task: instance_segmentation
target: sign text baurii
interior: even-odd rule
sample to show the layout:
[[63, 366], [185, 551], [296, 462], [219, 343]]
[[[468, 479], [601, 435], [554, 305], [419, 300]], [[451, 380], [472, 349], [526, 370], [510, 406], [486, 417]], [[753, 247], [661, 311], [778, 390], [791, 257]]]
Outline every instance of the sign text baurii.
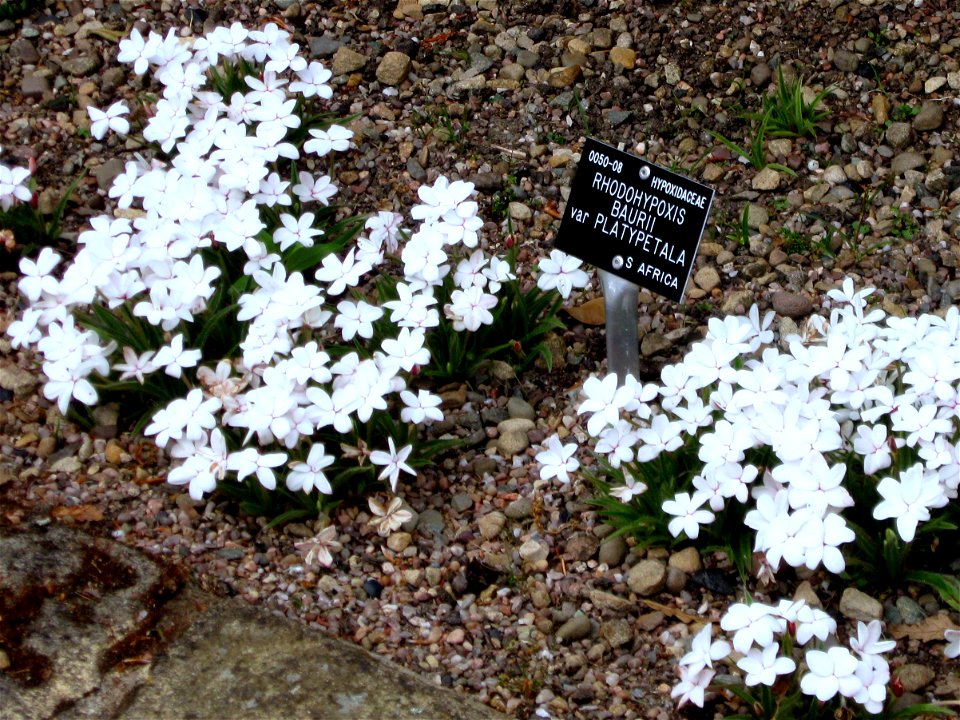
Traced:
[[555, 243], [557, 248], [638, 285], [678, 302], [683, 300], [684, 293], [714, 196], [713, 189], [588, 137], [584, 147]]

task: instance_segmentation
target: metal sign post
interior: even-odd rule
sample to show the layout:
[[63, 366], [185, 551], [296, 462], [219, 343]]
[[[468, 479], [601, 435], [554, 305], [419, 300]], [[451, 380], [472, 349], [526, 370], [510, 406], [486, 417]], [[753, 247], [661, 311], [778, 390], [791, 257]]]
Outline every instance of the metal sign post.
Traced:
[[[606, 342], [608, 366], [608, 372], [616, 373], [619, 385], [623, 385], [627, 375], [639, 376], [638, 302], [639, 298], [639, 286], [604, 270], [598, 270], [604, 297]], [[618, 264], [615, 257], [614, 264]]]

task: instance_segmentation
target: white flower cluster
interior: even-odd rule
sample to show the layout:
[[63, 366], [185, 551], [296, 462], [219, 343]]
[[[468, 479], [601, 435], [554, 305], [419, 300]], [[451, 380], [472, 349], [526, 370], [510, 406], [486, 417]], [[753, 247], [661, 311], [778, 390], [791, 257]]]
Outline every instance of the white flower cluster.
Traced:
[[[579, 413], [588, 414], [587, 431], [596, 438], [596, 449], [616, 468], [627, 462], [646, 462], [682, 447], [685, 435], [697, 435], [700, 469], [692, 481], [693, 493], [681, 492], [662, 506], [672, 517], [670, 533], [697, 538], [700, 525], [711, 523], [727, 501], [754, 502], [745, 523], [756, 532], [755, 551], [763, 551], [773, 569], [783, 560], [792, 566], [843, 572], [846, 563], [839, 547], [855, 538], [840, 512], [855, 503], [844, 483], [850, 452], [862, 457], [864, 474], [875, 475], [891, 467], [895, 453], [910, 453], [918, 462], [876, 484], [881, 500], [872, 511], [876, 519], [894, 518], [902, 540], [913, 541], [918, 525], [931, 519], [931, 512], [957, 498], [960, 470], [960, 313], [954, 306], [941, 317], [931, 314], [915, 318], [886, 317], [882, 310], [866, 311], [866, 298], [873, 290], [856, 291], [850, 279], [827, 294], [836, 304], [829, 318], [812, 317], [806, 335], [789, 338], [789, 354], [772, 347], [772, 313], [761, 319], [755, 306], [748, 317], [711, 318], [704, 341], [694, 344], [682, 362], [663, 369], [662, 384], [642, 386], [631, 377], [618, 389], [615, 376], [585, 381]], [[577, 467], [571, 453], [543, 452], [539, 457], [542, 477], [565, 476]], [[759, 467], [747, 461], [747, 452], [766, 447], [774, 461]], [[613, 492], [628, 500], [638, 493], [628, 488]]]
[[0, 162], [0, 210], [7, 211], [18, 201], [27, 202], [31, 200], [32, 194], [26, 183], [31, 174], [29, 169], [21, 167], [11, 167]]
[[[285, 138], [299, 124], [296, 96], [331, 98], [330, 73], [320, 63], [303, 61], [286, 33], [272, 24], [249, 33], [239, 24], [215, 30], [187, 46], [172, 33], [144, 38], [136, 31], [120, 43], [120, 59], [142, 74], [152, 65], [164, 90], [142, 135], [175, 155], [169, 164], [129, 162], [108, 193], [124, 208], [140, 203], [133, 219], [98, 216], [79, 238], [80, 250], [59, 279], [54, 272], [62, 258], [46, 247], [35, 261], [22, 260], [21, 294], [29, 306], [8, 331], [16, 348], [35, 344], [43, 355], [44, 394], [65, 412], [72, 399], [91, 405], [99, 400], [89, 375], [119, 372], [121, 380], [139, 380], [159, 371], [182, 380], [192, 389], [154, 414], [145, 432], [183, 462], [169, 473], [168, 482], [188, 485], [191, 496], [201, 498], [231, 471], [239, 480], [252, 475], [268, 490], [276, 486], [275, 470], [289, 464], [285, 479], [289, 490], [332, 492], [324, 470], [335, 461], [320, 443], [309, 445], [313, 433], [326, 427], [345, 434], [388, 407], [388, 395], [400, 394], [402, 421], [417, 423], [442, 419], [439, 398], [426, 391], [408, 391], [405, 376], [431, 360], [424, 334], [441, 321], [432, 292], [449, 272], [447, 249], [462, 244], [474, 252], [455, 267], [456, 289], [444, 311], [456, 328], [473, 330], [490, 321], [500, 283], [513, 279], [509, 264], [477, 250], [480, 221], [471, 183], [439, 181], [422, 189], [411, 216], [423, 222], [402, 249], [404, 277], [398, 299], [384, 304], [397, 331], [364, 356], [357, 351], [338, 353], [334, 363], [322, 344], [370, 339], [384, 310], [361, 299], [341, 299], [334, 312], [327, 303], [355, 287], [401, 243], [400, 216], [386, 211], [366, 221], [366, 232], [344, 256], [326, 255], [312, 285], [300, 272], [288, 272], [279, 254], [271, 251], [261, 210], [277, 213], [280, 222], [271, 239], [281, 253], [292, 246], [311, 247], [322, 231], [313, 227], [314, 213], [290, 214], [280, 211], [292, 205], [291, 191], [303, 206], [328, 203], [337, 190], [330, 177], [299, 171], [297, 181], [280, 177], [277, 159], [298, 161], [301, 152]], [[223, 272], [214, 262], [225, 253], [246, 275], [235, 318], [217, 318], [244, 328], [238, 358], [206, 358], [186, 344], [184, 329], [206, 310]], [[104, 344], [95, 332], [76, 327], [72, 312], [92, 305], [147, 322], [163, 345], [141, 352], [129, 345]], [[249, 91], [226, 98], [206, 88], [210, 67], [221, 61], [262, 63], [262, 74], [244, 78]], [[352, 131], [334, 124], [326, 130], [311, 129], [303, 151], [321, 156], [349, 148]], [[363, 451], [394, 489], [412, 448], [396, 449], [391, 437], [388, 451]], [[94, 118], [99, 133], [117, 124], [123, 109], [115, 106]], [[226, 427], [239, 429], [244, 447], [230, 451], [224, 433]]]
[[889, 664], [880, 654], [895, 648], [895, 642], [881, 640], [881, 623], [875, 619], [868, 624], [858, 622], [857, 637], [850, 637], [850, 648], [838, 644], [836, 638], [837, 622], [824, 611], [809, 606], [803, 601], [782, 600], [775, 606], [754, 602], [750, 604], [738, 603], [731, 606], [721, 620], [721, 628], [733, 634], [732, 645], [723, 639], [711, 642], [712, 624], [706, 625], [693, 639], [691, 651], [681, 658], [678, 669], [680, 680], [671, 693], [681, 707], [689, 701], [703, 708], [706, 690], [717, 674], [713, 664], [729, 657], [734, 650], [739, 656], [735, 664], [744, 674], [744, 682], [747, 687], [759, 685], [773, 686], [778, 676], [794, 673], [799, 667], [789, 651], [785, 651], [777, 637], [789, 636], [789, 642], [783, 641], [783, 647], [805, 646], [816, 637], [816, 648], [806, 649], [803, 659], [806, 670], [800, 680], [800, 690], [824, 703], [838, 694], [862, 705], [869, 712], [875, 714], [883, 710], [890, 678]]

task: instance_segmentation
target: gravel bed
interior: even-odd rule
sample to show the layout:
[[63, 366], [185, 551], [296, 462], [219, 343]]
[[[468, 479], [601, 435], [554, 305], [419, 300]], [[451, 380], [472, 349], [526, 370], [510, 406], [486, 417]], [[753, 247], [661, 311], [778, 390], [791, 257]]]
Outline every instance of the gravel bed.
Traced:
[[[336, 171], [342, 194], [361, 212], [409, 209], [420, 184], [444, 174], [477, 183], [488, 247], [501, 247], [508, 235], [520, 245], [524, 267], [550, 248], [585, 136], [592, 135], [694, 176], [716, 188], [717, 198], [684, 305], [641, 292], [642, 373], [650, 380], [702, 333], [708, 317], [746, 311], [754, 303], [777, 310], [780, 332], [793, 331], [844, 276], [874, 287], [885, 311], [899, 315], [938, 311], [960, 300], [960, 167], [956, 163], [960, 74], [960, 13], [950, 0], [785, 0], [774, 3], [643, 2], [630, 0], [435, 0], [296, 2], [49, 1], [25, 20], [0, 21], [0, 143], [6, 163], [36, 162], [41, 206], [52, 207], [72, 178], [87, 170], [66, 220], [67, 245], [87, 217], [109, 209], [105, 192], [128, 156], [148, 151], [132, 138], [90, 139], [85, 108], [124, 99], [135, 108], [146, 98], [143, 83], [115, 64], [115, 31], [264, 23], [271, 19], [287, 24], [310, 54], [335, 69], [333, 111], [353, 115], [359, 145]], [[556, 718], [677, 717], [669, 695], [676, 663], [698, 622], [716, 621], [733, 596], [705, 587], [701, 569], [731, 570], [723, 555], [640, 550], [610, 534], [588, 502], [589, 488], [581, 481], [564, 486], [539, 481], [533, 458], [538, 443], [553, 432], [585, 438], [574, 411], [579, 383], [603, 367], [602, 331], [565, 316], [563, 368], [442, 389], [448, 417], [435, 431], [467, 436], [471, 444], [402, 489], [414, 517], [386, 538], [379, 536], [364, 499], [347, 500], [330, 518], [271, 530], [220, 498], [198, 503], [163, 481], [167, 459], [150, 444], [119, 431], [107, 410], [87, 432], [76, 428], [39, 396], [36, 360], [0, 339], [0, 523], [72, 522], [185, 564], [203, 588], [243, 598], [355, 642], [520, 719], [540, 711]], [[772, 139], [767, 158], [793, 170], [758, 170], [734, 157], [710, 131], [745, 144], [751, 131], [743, 117], [776, 80], [777, 62], [815, 91], [832, 86], [816, 139]], [[922, 698], [957, 699], [958, 680], [927, 645], [905, 639], [893, 666], [930, 669], [907, 690]], [[837, 589], [819, 573], [757, 590], [768, 597], [809, 593], [839, 615]], [[342, 546], [331, 569], [306, 564], [296, 546], [329, 523], [336, 526]], [[0, 331], [16, 313], [15, 274], [2, 274]], [[502, 420], [532, 420], [525, 443], [505, 444]], [[914, 597], [925, 615], [939, 611], [934, 597]], [[0, 251], [0, 268], [10, 271], [16, 259]]]

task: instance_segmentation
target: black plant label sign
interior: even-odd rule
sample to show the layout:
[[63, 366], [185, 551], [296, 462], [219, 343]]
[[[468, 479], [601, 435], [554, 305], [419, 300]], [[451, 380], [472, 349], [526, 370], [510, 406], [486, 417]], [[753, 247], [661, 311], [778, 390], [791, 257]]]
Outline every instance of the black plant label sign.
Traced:
[[714, 189], [589, 137], [584, 146], [555, 244], [561, 250], [658, 294], [677, 302], [682, 301], [714, 197]]

